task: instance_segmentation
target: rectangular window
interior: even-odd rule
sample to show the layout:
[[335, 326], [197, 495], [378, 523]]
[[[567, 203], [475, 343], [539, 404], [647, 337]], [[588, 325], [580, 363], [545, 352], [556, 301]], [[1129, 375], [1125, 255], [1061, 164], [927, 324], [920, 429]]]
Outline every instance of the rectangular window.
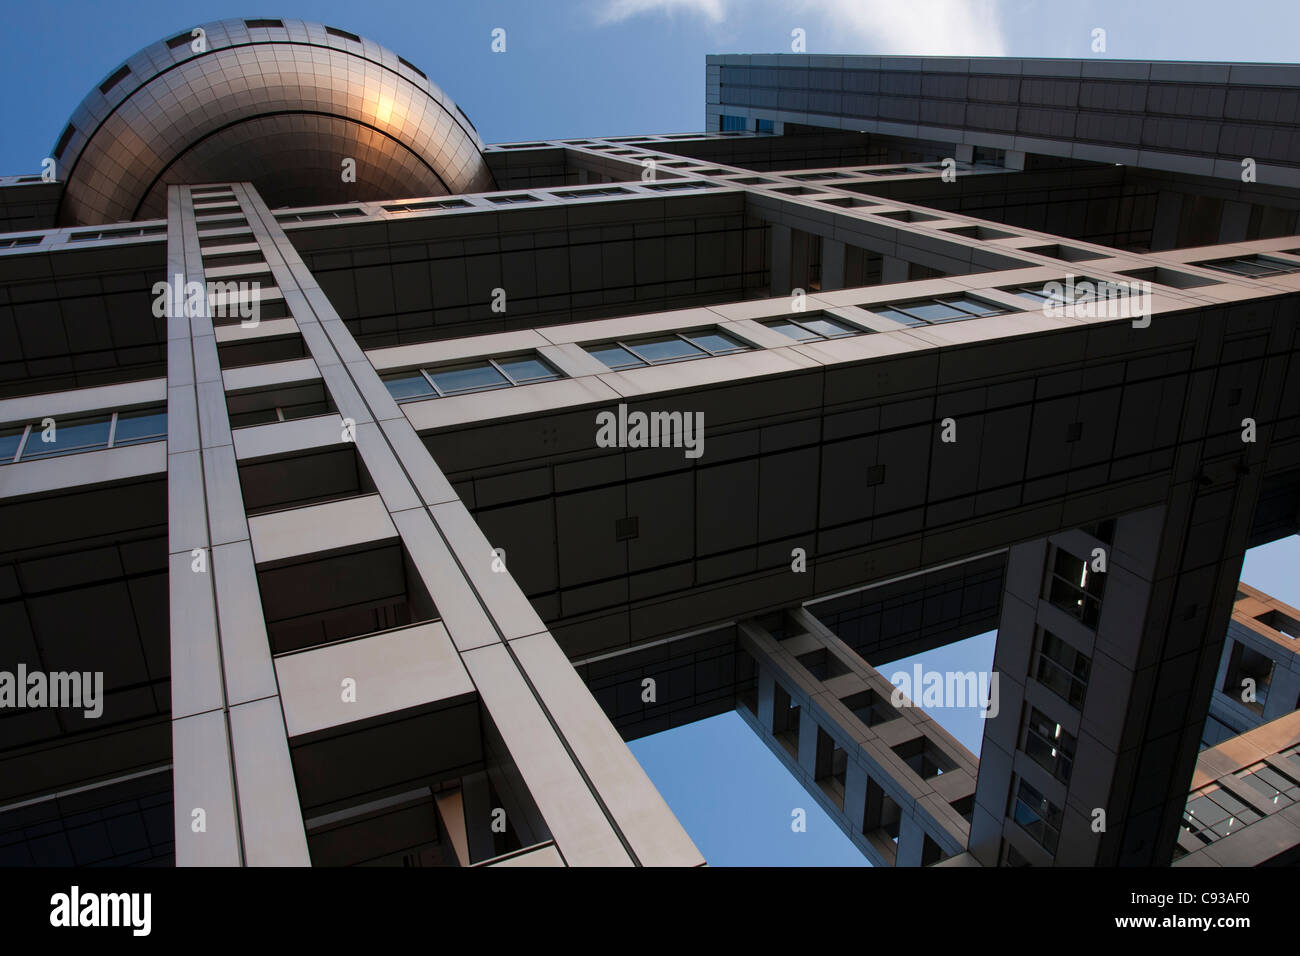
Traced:
[[654, 365], [727, 354], [749, 350], [750, 346], [717, 329], [707, 329], [685, 332], [671, 333], [645, 338], [581, 346], [590, 354], [614, 370]]
[[813, 313], [807, 316], [784, 318], [763, 323], [768, 327], [799, 341], [817, 341], [866, 334], [866, 330], [852, 326], [841, 320], [819, 313]]
[[1217, 784], [1212, 784], [1191, 795], [1185, 809], [1182, 827], [1206, 846], [1262, 818], [1258, 813]]
[[43, 420], [23, 426], [0, 429], [0, 465], [162, 440], [166, 439], [166, 410], [161, 407], [57, 419], [51, 418], [52, 424], [47, 427]]
[[468, 207], [472, 204], [464, 200], [456, 199], [452, 200], [437, 200], [395, 205], [384, 205], [384, 210], [391, 212], [407, 212], [423, 210], [461, 208]]
[[863, 307], [874, 313], [909, 326], [927, 325], [1009, 313], [1008, 308], [965, 294], [922, 299], [879, 306], [869, 305]]
[[541, 357], [533, 353], [503, 358], [491, 358], [443, 366], [386, 373], [381, 378], [393, 399], [399, 402], [483, 391], [555, 380], [564, 377]]
[[1076, 709], [1082, 709], [1090, 672], [1090, 658], [1075, 649], [1047, 630], [1042, 630], [1040, 639], [1035, 678]]
[[26, 431], [26, 427], [0, 429], [0, 464], [6, 464], [14, 462]]
[[434, 385], [442, 395], [502, 387], [510, 384], [503, 374], [490, 363], [486, 361], [429, 372], [430, 377]]
[[108, 447], [112, 422], [111, 414], [64, 421], [55, 421], [48, 431], [36, 425], [23, 452], [23, 460], [69, 454]]
[[1272, 813], [1291, 805], [1300, 797], [1300, 785], [1266, 763], [1258, 763], [1234, 774], [1235, 778], [1259, 794], [1262, 798], [1267, 812]]
[[558, 198], [573, 199], [592, 198], [604, 196], [621, 195], [629, 194], [629, 190], [616, 186], [610, 187], [577, 190], [557, 191], [552, 194]]
[[738, 116], [723, 114], [720, 117], [720, 131], [742, 131], [746, 130], [746, 118], [742, 116]]
[[113, 447], [165, 439], [167, 432], [167, 417], [164, 409], [147, 409], [120, 413], [118, 414], [113, 436]]
[[774, 133], [774, 120], [759, 119], [755, 119], [755, 131], [761, 133]]
[[1300, 264], [1290, 262], [1262, 255], [1252, 255], [1201, 262], [1192, 264], [1246, 278], [1259, 278], [1292, 273], [1300, 271]]
[[656, 191], [674, 191], [693, 190], [715, 188], [720, 184], [707, 181], [692, 181], [690, 182], [676, 182], [656, 183], [646, 184], [644, 188]]
[[124, 64], [103, 82], [99, 87], [101, 94], [106, 94], [115, 86], [129, 75], [131, 71], [128, 65]]
[[1275, 666], [1274, 660], [1238, 641], [1233, 641], [1222, 692], [1252, 711], [1262, 715], [1267, 698]]
[[1106, 280], [1099, 280], [1084, 276], [1075, 276], [1071, 282], [1064, 280], [1054, 280], [1059, 289], [1048, 290], [1049, 283], [1037, 284], [1014, 287], [1001, 290], [1030, 301], [1037, 308], [1049, 303], [1056, 306], [1075, 305], [1098, 299], [1098, 289], [1106, 289], [1106, 296], [1124, 298], [1130, 295], [1131, 291], [1127, 283], [1113, 283]]
[[1013, 819], [1040, 845], [1054, 856], [1058, 845], [1063, 812], [1034, 788], [1022, 779], [1014, 801], [1012, 813]]
[[1062, 782], [1068, 784], [1072, 770], [1077, 741], [1075, 737], [1063, 730], [1060, 724], [1048, 717], [1036, 708], [1029, 706], [1023, 750], [1028, 755]]
[[1057, 547], [1048, 580], [1048, 599], [1056, 606], [1080, 620], [1086, 627], [1095, 628], [1099, 622], [1100, 604], [1104, 589], [1104, 575], [1091, 572], [1087, 562]]

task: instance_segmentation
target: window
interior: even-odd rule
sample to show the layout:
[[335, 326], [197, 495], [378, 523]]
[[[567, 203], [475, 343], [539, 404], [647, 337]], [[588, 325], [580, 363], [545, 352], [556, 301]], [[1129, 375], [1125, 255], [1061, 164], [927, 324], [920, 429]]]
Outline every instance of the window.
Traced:
[[13, 248], [37, 244], [41, 242], [44, 236], [33, 236], [19, 237], [10, 239], [0, 240], [0, 248]]
[[743, 131], [747, 129], [746, 117], [723, 114], [720, 117], [720, 131]]
[[1063, 812], [1034, 788], [1022, 779], [1013, 806], [1012, 815], [1014, 820], [1040, 845], [1050, 853], [1055, 854], [1058, 844]]
[[957, 764], [930, 739], [926, 737], [920, 737], [891, 747], [894, 753], [904, 760], [910, 768], [923, 779], [931, 779], [956, 768]]
[[611, 187], [578, 190], [560, 191], [553, 193], [557, 198], [574, 199], [628, 194], [629, 190], [617, 186]]
[[[1255, 713], [1262, 715], [1267, 698], [1275, 666], [1274, 660], [1238, 641], [1233, 641], [1222, 692]], [[1249, 687], [1252, 693], [1245, 693]]]
[[1023, 751], [1063, 783], [1069, 783], [1077, 741], [1075, 737], [1062, 729], [1061, 725], [1044, 714], [1036, 708], [1029, 706]]
[[430, 368], [415, 369], [385, 374], [382, 378], [390, 394], [397, 402], [476, 392], [555, 380], [564, 377], [548, 363], [534, 353], [504, 358], [493, 358]]
[[1028, 300], [1038, 306], [1049, 304], [1060, 306], [1078, 304], [1098, 299], [1098, 289], [1107, 289], [1106, 295], [1112, 297], [1123, 297], [1129, 294], [1128, 286], [1122, 282], [1118, 284], [1082, 276], [1072, 277], [1054, 283], [1060, 289], [1059, 293], [1047, 291], [1048, 283], [1015, 287], [1002, 290]]
[[249, 19], [244, 21], [247, 28], [251, 29], [256, 28], [283, 28], [283, 22], [277, 19]]
[[72, 233], [69, 237], [69, 241], [73, 242], [136, 237], [164, 234], [167, 230], [165, 225], [152, 226]]
[[1181, 826], [1201, 842], [1207, 845], [1260, 819], [1260, 815], [1217, 784], [1212, 784], [1194, 793], [1188, 800]]
[[1005, 314], [1009, 311], [1006, 307], [987, 302], [970, 295], [960, 294], [947, 296], [921, 299], [903, 303], [880, 306], [863, 306], [874, 313], [909, 326], [921, 326], [980, 317]]
[[696, 181], [694, 182], [672, 182], [652, 184], [646, 184], [644, 188], [656, 191], [672, 191], [691, 190], [713, 188], [720, 184], [707, 181]]
[[365, 215], [364, 210], [357, 208], [344, 208], [346, 209], [328, 210], [295, 214], [288, 214], [276, 215], [276, 220], [281, 223], [306, 222], [337, 218], [344, 218]]
[[1035, 678], [1076, 709], [1082, 708], [1090, 672], [1090, 658], [1074, 649], [1048, 630], [1042, 630]]
[[47, 428], [41, 421], [0, 430], [0, 465], [161, 440], [166, 438], [166, 408], [158, 407], [53, 419], [53, 427]]
[[[413, 64], [399, 55], [398, 58], [399, 62], [404, 66], [421, 77], [427, 80], [427, 75], [421, 70]], [[463, 111], [461, 116], [464, 116]], [[464, 117], [468, 120], [468, 117]]]
[[433, 209], [465, 208], [472, 205], [468, 201], [457, 199], [451, 200], [437, 200], [405, 204], [391, 205], [386, 205], [382, 207], [387, 211], [394, 213]]
[[774, 120], [759, 119], [755, 119], [755, 131], [761, 133], [774, 133]]
[[75, 127], [69, 123], [65, 128], [56, 144], [53, 155], [56, 160], [62, 158], [62, 154], [69, 144], [76, 131]]
[[1027, 867], [1032, 865], [1030, 861], [1012, 845], [1008, 841], [1003, 841], [1003, 845], [1004, 851], [1002, 857], [1003, 865], [1009, 867]]
[[1091, 571], [1087, 562], [1057, 547], [1048, 580], [1048, 599], [1056, 606], [1080, 620], [1086, 627], [1095, 628], [1099, 620], [1101, 599], [1104, 589], [1104, 575]]
[[516, 194], [505, 196], [492, 196], [488, 197], [489, 201], [496, 204], [512, 204], [536, 202], [536, 197], [524, 194]]
[[1300, 797], [1300, 785], [1266, 763], [1260, 762], [1236, 773], [1234, 777], [1244, 785], [1257, 792], [1263, 799], [1267, 812], [1271, 813], [1289, 806]]
[[159, 440], [166, 438], [166, 410], [159, 408], [118, 413], [114, 430], [113, 447]]
[[873, 690], [865, 690], [843, 699], [842, 702], [855, 716], [869, 727], [894, 719], [899, 716], [897, 709], [893, 707], [888, 698], [882, 697]]
[[1193, 264], [1246, 278], [1256, 278], [1300, 272], [1300, 264], [1285, 261], [1262, 255], [1253, 255], [1202, 262]]
[[716, 329], [708, 329], [689, 332], [673, 333], [627, 341], [616, 341], [582, 346], [586, 351], [613, 370], [619, 370], [727, 354], [748, 350], [750, 346]]
[[99, 87], [101, 94], [106, 94], [115, 86], [129, 75], [131, 71], [128, 65], [124, 64], [105, 80]]
[[816, 341], [865, 334], [866, 330], [852, 326], [845, 322], [819, 313], [814, 313], [800, 318], [785, 318], [763, 323], [768, 327], [799, 341]]
[[848, 174], [836, 171], [822, 172], [790, 175], [786, 178], [801, 182], [813, 182], [826, 180], [851, 178]]
[[352, 33], [334, 27], [326, 26], [325, 29], [327, 34], [335, 37], [354, 41], [355, 42], [361, 42], [360, 37]]

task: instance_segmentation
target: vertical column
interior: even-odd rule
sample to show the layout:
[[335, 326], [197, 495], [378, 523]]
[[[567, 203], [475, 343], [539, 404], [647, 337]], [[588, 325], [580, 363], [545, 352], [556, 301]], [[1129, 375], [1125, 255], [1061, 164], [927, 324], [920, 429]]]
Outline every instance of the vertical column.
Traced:
[[790, 226], [772, 222], [769, 227], [771, 238], [771, 253], [770, 257], [771, 269], [771, 293], [773, 297], [788, 294], [791, 290], [792, 234]]
[[1152, 230], [1151, 249], [1155, 251], [1171, 249], [1177, 246], [1184, 198], [1182, 194], [1169, 190], [1163, 190], [1158, 194]]
[[308, 861], [305, 833], [298, 805], [276, 682], [265, 634], [247, 524], [241, 497], [202, 260], [202, 249], [189, 186], [169, 188], [168, 297], [168, 413], [169, 589], [171, 623], [174, 792], [177, 865], [305, 865]]
[[1103, 523], [1012, 548], [996, 657], [1003, 690], [1001, 715], [986, 726], [970, 849], [983, 863], [1020, 862], [1078, 865], [1169, 865], [1219, 664], [1273, 433], [1287, 392], [1285, 382], [1294, 328], [1263, 310], [1257, 322], [1226, 327], [1221, 317], [1203, 315], [1164, 504]]
[[702, 858], [509, 574], [493, 569], [493, 550], [273, 216], [252, 188], [243, 183], [235, 187], [261, 249], [340, 415], [356, 424], [358, 449], [406, 550], [429, 591], [482, 704], [565, 861], [572, 865], [699, 865]]
[[821, 292], [837, 290], [844, 288], [845, 264], [845, 246], [844, 242], [822, 236]]
[[882, 256], [882, 267], [881, 284], [888, 284], [904, 282], [908, 281], [909, 273], [909, 265], [906, 260], [893, 256]]

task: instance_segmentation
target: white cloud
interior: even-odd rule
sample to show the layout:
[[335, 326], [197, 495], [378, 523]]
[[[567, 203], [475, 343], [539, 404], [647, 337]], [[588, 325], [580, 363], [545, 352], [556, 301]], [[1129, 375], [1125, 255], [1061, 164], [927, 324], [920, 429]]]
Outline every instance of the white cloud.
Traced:
[[726, 0], [605, 0], [597, 12], [597, 21], [603, 24], [620, 22], [647, 13], [693, 13], [715, 23], [720, 23], [726, 16]]
[[[879, 2], [864, 0], [803, 0], [799, 9], [825, 19], [824, 27], [847, 33], [863, 47], [862, 52], [905, 55], [931, 55], [1006, 56], [1006, 44], [997, 0], [886, 0]], [[820, 45], [810, 23], [808, 40], [810, 53], [817, 52]], [[844, 42], [838, 42], [837, 52], [851, 52]]]
[[[595, 13], [598, 24], [616, 23], [647, 14], [690, 14], [714, 24], [741, 27], [745, 21], [770, 23], [774, 27], [783, 20], [808, 30], [808, 52], [861, 53], [912, 55], [1006, 56], [1007, 51], [999, 0], [793, 0], [732, 0], [599, 0]], [[769, 52], [765, 50], [736, 50], [730, 52]], [[782, 28], [780, 35], [788, 35], [789, 29]]]

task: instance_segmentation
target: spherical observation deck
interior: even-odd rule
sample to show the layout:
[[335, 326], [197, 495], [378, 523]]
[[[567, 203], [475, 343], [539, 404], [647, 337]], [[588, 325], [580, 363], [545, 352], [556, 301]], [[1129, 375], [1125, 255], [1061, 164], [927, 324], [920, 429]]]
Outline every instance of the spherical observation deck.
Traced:
[[[55, 146], [56, 176], [66, 182], [59, 212], [60, 225], [87, 225], [166, 216], [167, 185], [250, 181], [272, 208], [487, 191], [495, 187], [478, 134], [461, 110], [414, 66], [383, 46], [332, 27], [298, 20], [234, 19], [205, 24], [148, 46], [129, 58], [82, 101]], [[344, 163], [355, 160], [355, 182], [345, 182]]]

